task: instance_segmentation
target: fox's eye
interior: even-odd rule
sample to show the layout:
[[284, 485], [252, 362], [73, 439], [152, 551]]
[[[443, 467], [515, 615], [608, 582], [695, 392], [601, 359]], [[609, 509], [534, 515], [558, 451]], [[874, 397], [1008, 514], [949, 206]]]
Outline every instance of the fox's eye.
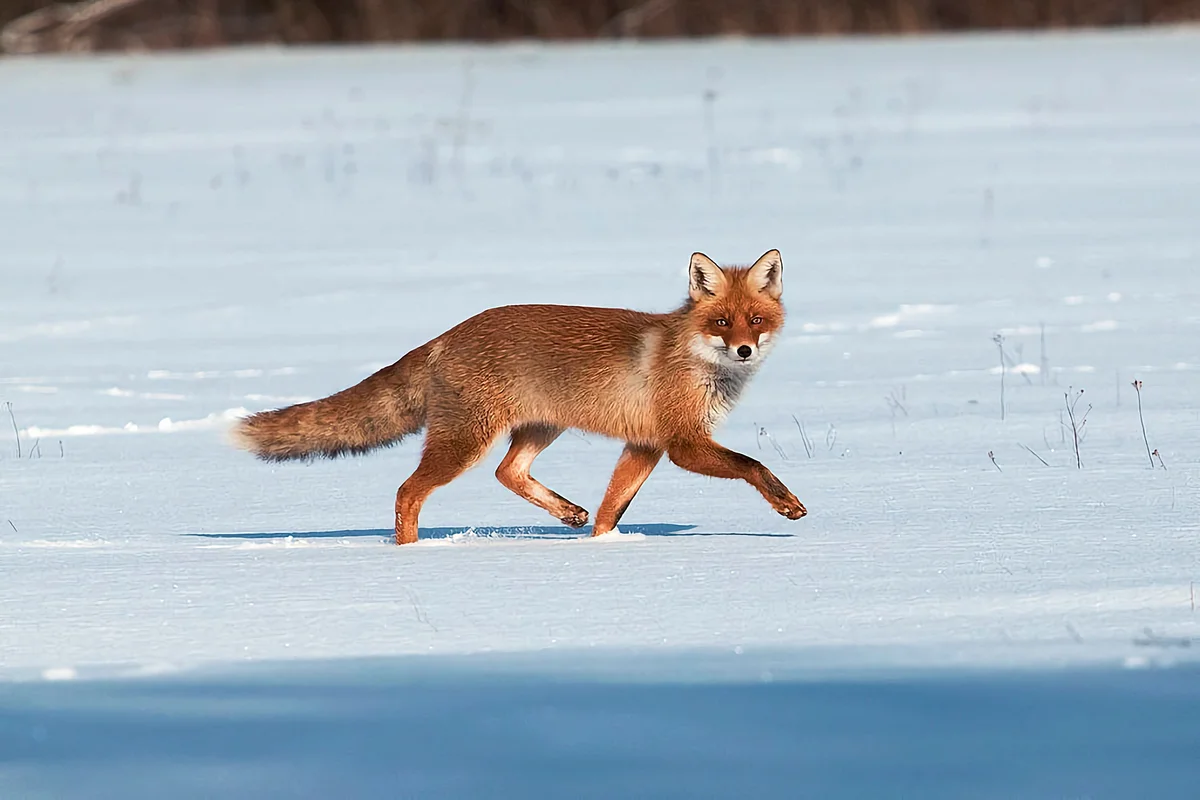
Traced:
[[751, 319], [751, 325], [758, 325], [763, 322], [763, 318], [760, 316], [756, 316]]
[[723, 318], [715, 320], [715, 324], [722, 327], [728, 326], [728, 320]]

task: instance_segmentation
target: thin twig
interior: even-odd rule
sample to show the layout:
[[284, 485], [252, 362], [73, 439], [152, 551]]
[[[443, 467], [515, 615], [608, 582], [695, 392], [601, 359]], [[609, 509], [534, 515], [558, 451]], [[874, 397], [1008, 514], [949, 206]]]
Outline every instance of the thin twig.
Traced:
[[896, 427], [897, 411], [900, 411], [906, 418], [908, 415], [907, 409], [901, 400], [897, 398], [894, 388], [884, 399], [890, 410], [891, 414], [891, 425], [894, 438], [896, 435]]
[[1149, 443], [1143, 416], [1141, 396], [1142, 380], [1135, 380], [1131, 383], [1135, 390], [1137, 396], [1139, 419], [1147, 454], [1151, 469], [1155, 466]]
[[17, 528], [14, 523], [10, 520], [6, 520], [9, 525], [13, 530], [13, 531], [19, 535], [19, 532]]
[[1003, 360], [1010, 368], [1024, 379], [1027, 385], [1034, 385], [1026, 370], [1017, 370], [1018, 363], [1023, 363], [1023, 346], [1016, 346], [1017, 356], [1015, 359], [1001, 347], [1001, 355]]
[[1000, 357], [1000, 401], [1001, 421], [1005, 420], [1006, 415], [1005, 404], [1005, 375], [1006, 369], [1003, 345], [1003, 335], [997, 334], [993, 338], [994, 343], [997, 345]]
[[11, 402], [6, 402], [6, 407], [8, 411], [14, 432], [14, 434], [16, 441], [18, 459], [22, 457], [22, 451], [19, 431], [13, 410], [13, 406]]
[[1160, 467], [1165, 470], [1167, 469], [1160, 454], [1157, 448], [1152, 451], [1152, 456], [1158, 458]]
[[814, 456], [814, 446], [805, 431], [803, 425], [794, 414], [791, 416], [799, 430], [807, 457], [811, 460]]
[[1073, 400], [1068, 393], [1064, 393], [1064, 400], [1070, 424], [1078, 469], [1082, 469], [1082, 464], [1080, 448], [1080, 434], [1086, 423], [1087, 415], [1093, 406], [1088, 406], [1081, 418], [1076, 418], [1075, 407], [1085, 392], [1081, 388]]
[[994, 452], [989, 450], [987, 455], [991, 461], [998, 471], [1003, 471], [996, 461], [994, 454]]
[[1018, 443], [1020, 447], [1021, 447], [1031, 454], [1036, 458], [1045, 466], [1049, 467], [1050, 465], [1038, 454], [1033, 450], [1027, 446], [1022, 443]]
[[[785, 462], [788, 460], [786, 453], [783, 449], [768, 432], [765, 427], [760, 427], [756, 435], [756, 442], [761, 438], [759, 437], [765, 438], [769, 441], [775, 450]], [[761, 449], [761, 443], [759, 443], [759, 449]]]
[[892, 389], [887, 397], [884, 398], [893, 411], [898, 410], [906, 417], [910, 416], [905, 404], [906, 398], [906, 385], [900, 386], [900, 394], [898, 398], [896, 389]]

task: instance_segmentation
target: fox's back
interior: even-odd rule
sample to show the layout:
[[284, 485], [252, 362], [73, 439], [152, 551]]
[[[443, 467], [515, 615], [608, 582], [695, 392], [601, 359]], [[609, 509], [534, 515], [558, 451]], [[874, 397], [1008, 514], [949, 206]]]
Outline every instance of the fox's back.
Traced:
[[540, 368], [554, 364], [570, 364], [573, 369], [588, 369], [598, 356], [619, 358], [636, 355], [645, 334], [665, 324], [666, 316], [624, 309], [540, 304], [502, 306], [486, 310], [464, 321], [438, 338], [449, 348], [482, 356], [495, 368], [517, 367]]
[[430, 366], [445, 388], [468, 400], [482, 403], [514, 417], [514, 422], [545, 422], [566, 427], [576, 427], [634, 440], [651, 437], [651, 376], [657, 364], [662, 342], [669, 332], [670, 316], [623, 309], [533, 304], [496, 307], [482, 312], [457, 325], [432, 342]]

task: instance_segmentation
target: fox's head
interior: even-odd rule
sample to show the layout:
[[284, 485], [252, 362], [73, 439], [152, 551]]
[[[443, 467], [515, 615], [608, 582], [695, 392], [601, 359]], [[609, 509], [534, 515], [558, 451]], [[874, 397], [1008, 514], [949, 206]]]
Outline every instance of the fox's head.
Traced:
[[784, 310], [781, 302], [783, 265], [779, 250], [772, 249], [763, 255], [750, 267], [720, 267], [703, 253], [693, 253], [689, 269], [691, 308], [689, 315], [694, 328], [692, 347], [694, 353], [709, 363], [733, 369], [756, 368], [771, 348], [773, 338], [783, 326]]

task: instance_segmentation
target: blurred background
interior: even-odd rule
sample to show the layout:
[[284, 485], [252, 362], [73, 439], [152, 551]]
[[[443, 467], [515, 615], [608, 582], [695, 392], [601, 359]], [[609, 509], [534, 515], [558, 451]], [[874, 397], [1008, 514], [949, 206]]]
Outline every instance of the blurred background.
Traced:
[[0, 48], [6, 53], [167, 49], [249, 43], [301, 43], [457, 40], [636, 38], [736, 35], [772, 36], [1122, 26], [1200, 21], [1200, 0], [87, 0], [70, 4], [45, 0], [0, 0]]

